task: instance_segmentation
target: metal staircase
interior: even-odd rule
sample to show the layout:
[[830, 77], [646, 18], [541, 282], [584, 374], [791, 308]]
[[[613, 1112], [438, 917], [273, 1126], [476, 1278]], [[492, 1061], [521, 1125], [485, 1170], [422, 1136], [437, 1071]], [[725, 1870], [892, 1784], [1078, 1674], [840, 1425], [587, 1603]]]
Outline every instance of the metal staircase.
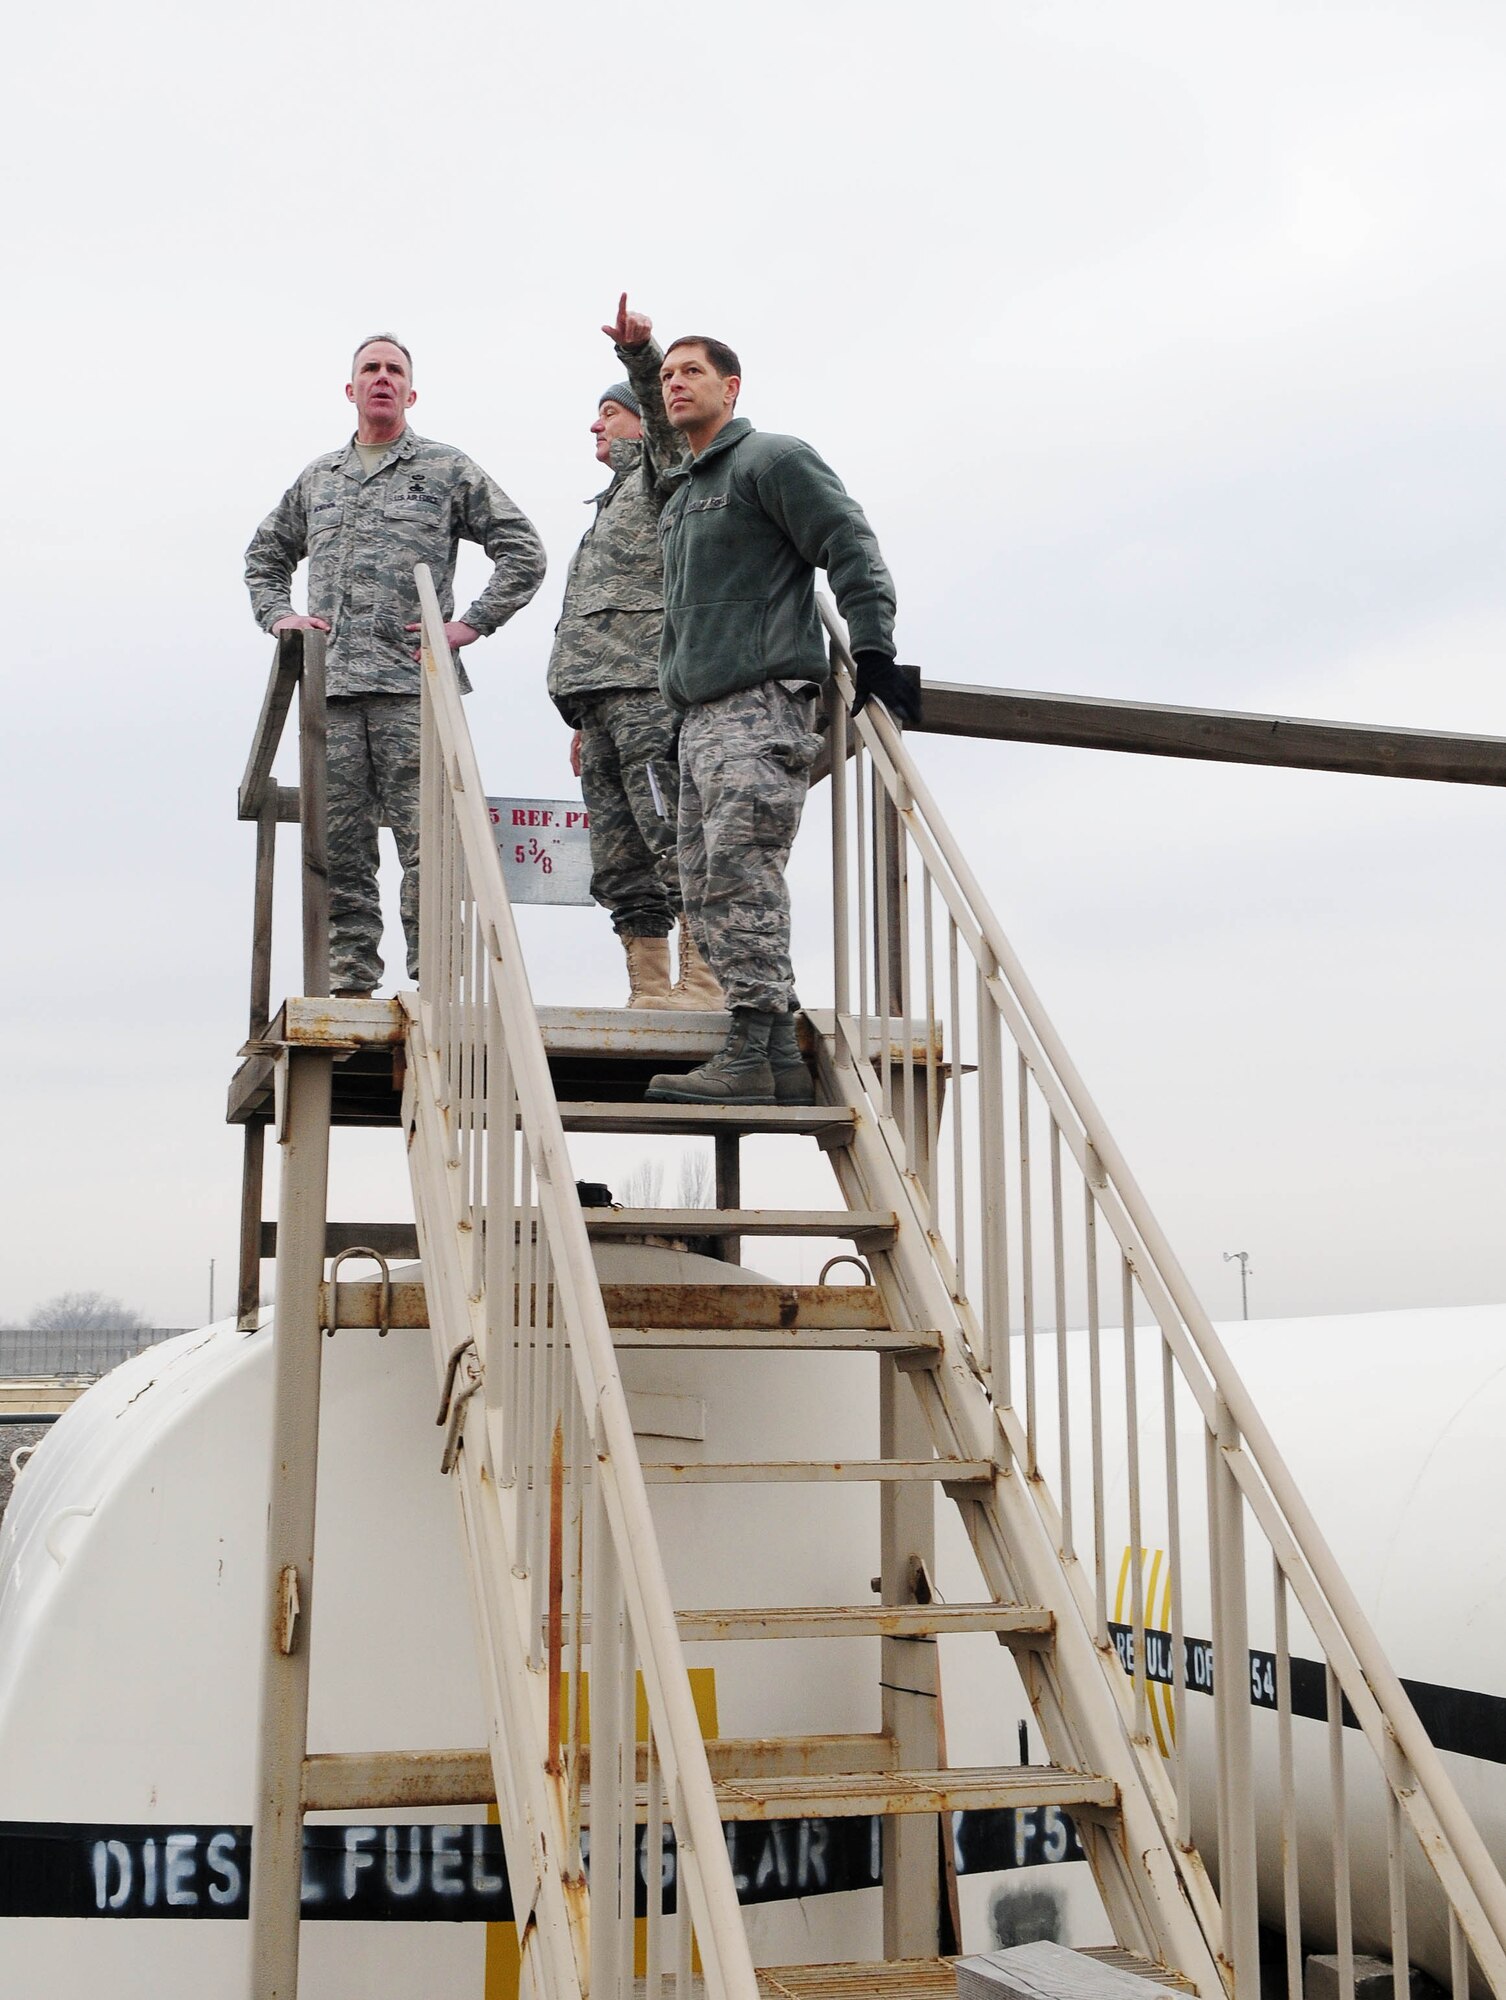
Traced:
[[[1285, 1922], [1287, 1989], [1300, 2000], [1303, 1940], [1335, 1944], [1351, 2000], [1357, 1948], [1386, 1951], [1402, 1998], [1413, 1957], [1448, 1964], [1459, 2000], [1476, 1980], [1506, 1995], [1506, 1889], [888, 717], [851, 718], [841, 633], [832, 729], [833, 1010], [804, 1017], [818, 1104], [737, 1111], [642, 1102], [649, 1069], [697, 1061], [721, 1039], [714, 1017], [555, 1016], [534, 1007], [432, 590], [419, 572], [424, 602], [423, 929], [420, 989], [397, 1002], [331, 1003], [317, 994], [318, 919], [311, 926], [312, 993], [256, 1025], [235, 1100], [248, 1120], [247, 1244], [263, 1245], [254, 1122], [275, 1112], [284, 1153], [278, 1231], [276, 1451], [269, 1562], [271, 1609], [251, 1904], [255, 2000], [296, 1994], [300, 1815], [318, 1804], [497, 1802], [519, 1931], [522, 1993], [552, 2000], [947, 1991], [938, 1815], [1036, 1805], [1070, 1812], [1121, 1950], [1206, 1995], [1259, 1993], [1261, 1923]], [[441, 1397], [435, 1463], [452, 1482], [468, 1563], [490, 1740], [484, 1755], [309, 1757], [305, 1733], [321, 1328], [429, 1327]], [[641, 1456], [619, 1357], [633, 1350], [868, 1354], [880, 1378], [878, 1456], [726, 1461]], [[881, 1525], [876, 1601], [833, 1605], [676, 1605], [656, 1527], [652, 1492], [690, 1484], [829, 1485], [876, 1485]], [[757, 1972], [746, 1941], [725, 1829], [742, 1821], [881, 1818], [885, 1965]], [[878, 1732], [707, 1743], [698, 1719], [683, 1647], [710, 1641], [878, 1639]], [[341, 1091], [352, 1118], [401, 1092], [423, 1284], [326, 1282], [325, 1160]], [[746, 1238], [814, 1236], [851, 1244], [872, 1277], [859, 1285], [600, 1283], [592, 1242], [647, 1235], [709, 1240], [732, 1263]], [[939, 1641], [953, 1632], [991, 1632], [1018, 1667], [1050, 1764], [950, 1768], [939, 1728]], [[714, 1210], [582, 1209], [566, 1135], [627, 1132], [710, 1137], [717, 1156]], [[831, 1164], [838, 1200], [829, 1208], [748, 1209], [740, 1199], [740, 1146], [766, 1134], [808, 1136]], [[984, 1586], [976, 1601], [941, 1603], [935, 1588], [937, 1490], [959, 1510]], [[241, 809], [267, 832], [281, 809], [267, 755], [254, 754]], [[669, 1845], [671, 1893], [642, 1892], [643, 1859]], [[1297, 1838], [1316, 1801], [1333, 1831], [1320, 1855]], [[1359, 1893], [1380, 1872], [1385, 1935]]]

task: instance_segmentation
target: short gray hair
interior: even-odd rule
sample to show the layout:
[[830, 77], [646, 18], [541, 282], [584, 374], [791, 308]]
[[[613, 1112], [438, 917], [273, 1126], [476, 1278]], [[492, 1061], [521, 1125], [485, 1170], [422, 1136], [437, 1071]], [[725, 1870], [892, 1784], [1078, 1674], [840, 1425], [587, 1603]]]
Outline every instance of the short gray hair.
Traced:
[[411, 380], [413, 369], [412, 355], [406, 345], [393, 333], [384, 331], [371, 334], [358, 343], [352, 358], [352, 375], [361, 353], [370, 345], [384, 342], [396, 346], [404, 355], [407, 360]]

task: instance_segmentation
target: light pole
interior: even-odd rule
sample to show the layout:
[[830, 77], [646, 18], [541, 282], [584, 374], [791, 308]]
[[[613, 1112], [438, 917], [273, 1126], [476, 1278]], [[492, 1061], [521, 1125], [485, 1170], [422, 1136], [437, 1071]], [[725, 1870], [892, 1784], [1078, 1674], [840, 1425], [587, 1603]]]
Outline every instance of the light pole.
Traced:
[[215, 1308], [215, 1259], [211, 1258], [209, 1262], [209, 1323], [214, 1324]]
[[1249, 1253], [1243, 1250], [1233, 1252], [1223, 1252], [1223, 1258], [1225, 1262], [1238, 1260], [1240, 1267], [1240, 1275], [1242, 1310], [1242, 1318], [1248, 1321], [1248, 1295]]

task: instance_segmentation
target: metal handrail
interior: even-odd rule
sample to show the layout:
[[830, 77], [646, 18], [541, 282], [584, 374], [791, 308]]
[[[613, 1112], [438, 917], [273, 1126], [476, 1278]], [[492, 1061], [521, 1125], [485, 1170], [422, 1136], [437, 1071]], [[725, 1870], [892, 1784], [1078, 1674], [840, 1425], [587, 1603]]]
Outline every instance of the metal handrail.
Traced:
[[[256, 822], [257, 834], [254, 882], [247, 1046], [255, 1046], [270, 1025], [273, 913], [277, 826], [290, 820], [301, 824], [303, 992], [314, 997], [329, 994], [329, 911], [326, 744], [326, 637], [320, 630], [295, 628], [280, 633], [238, 795], [238, 818]], [[255, 1328], [259, 1318], [262, 1207], [266, 1120], [249, 1119], [244, 1129], [237, 1324], [244, 1330]], [[280, 787], [271, 775], [296, 691], [299, 703], [299, 787]]]
[[[1059, 1135], [1077, 1160], [1088, 1198], [1119, 1240], [1124, 1260], [1126, 1340], [1132, 1281], [1150, 1306], [1183, 1381], [1197, 1401], [1210, 1441], [1209, 1509], [1226, 1493], [1224, 1517], [1209, 1530], [1227, 1535], [1232, 1558], [1214, 1589], [1214, 1627], [1235, 1659], [1246, 1649], [1242, 1500], [1260, 1525], [1278, 1568], [1277, 1626], [1285, 1630], [1281, 1583], [1290, 1586], [1328, 1657], [1335, 1701], [1341, 1691], [1371, 1744], [1394, 1804], [1407, 1817], [1487, 1978], [1498, 1993], [1506, 1991], [1506, 1885], [1261, 1417], [886, 710], [870, 706], [856, 719], [849, 714], [855, 669], [839, 619], [823, 595], [820, 610], [831, 638], [839, 698], [833, 752], [838, 1026], [853, 1013], [846, 958], [848, 845], [845, 735], [853, 732], [873, 774], [873, 865], [897, 869], [880, 822], [879, 793], [950, 915], [954, 939], [977, 963], [980, 1044], [985, 1042], [985, 999], [1019, 1048], [1021, 1102], [1027, 1073], [1051, 1110], [1053, 1150]], [[858, 1028], [845, 1055], [888, 1122], [891, 1140], [902, 1157], [916, 1111], [893, 1102], [888, 1064], [861, 1062], [869, 1020], [909, 1019], [916, 994], [908, 973], [891, 981], [881, 960], [897, 955], [877, 884], [871, 928], [876, 960], [872, 1010], [866, 987], [862, 793], [858, 779], [857, 922], [859, 964]], [[1034, 1476], [1025, 1483], [1047, 1514], [1060, 1547], [1071, 1541], [1035, 1461], [1034, 1406], [1019, 1423], [1009, 1373], [1009, 1338], [983, 1310], [973, 1317], [979, 1372], [991, 1386], [999, 1422], [1012, 1451]], [[1221, 1788], [1219, 1799], [1224, 1940], [1209, 1939], [1236, 1972], [1255, 1980], [1254, 1859], [1243, 1851]], [[1231, 1700], [1219, 1719], [1220, 1741], [1242, 1739], [1245, 1771], [1249, 1752], [1249, 1711]], [[1147, 1627], [1136, 1558], [1134, 1630]], [[1143, 1662], [1134, 1673], [1139, 1732], [1146, 1694]], [[1028, 1136], [1021, 1130], [1023, 1199], [1029, 1200]], [[911, 1175], [921, 1212], [936, 1191]], [[955, 1273], [954, 1294], [967, 1307], [967, 1289]], [[1174, 1831], [1187, 1840], [1185, 1801]], [[1101, 1507], [1101, 1466], [1095, 1464], [1095, 1499]], [[1020, 1226], [1024, 1244], [1031, 1228], [1027, 1209]], [[1456, 1988], [1462, 1955], [1454, 1935]], [[1105, 1669], [1123, 1681], [1117, 1660]]]
[[[633, 1772], [633, 1649], [643, 1672], [650, 1722], [650, 1791], [677, 1832], [679, 1862], [709, 1995], [755, 2000], [756, 1982], [633, 1430], [487, 806], [431, 578], [420, 565], [423, 685], [421, 972], [410, 1086], [417, 1112], [412, 1156], [426, 1273], [436, 1325], [444, 1313], [448, 1270], [452, 1320], [435, 1338], [454, 1343], [474, 1331], [485, 1388], [467, 1404], [457, 1430], [462, 1452], [492, 1466], [481, 1529], [510, 1546], [509, 1576], [525, 1589], [522, 1614], [531, 1668], [548, 1674], [550, 1711], [540, 1744], [546, 1770], [560, 1773], [558, 1700], [566, 1624], [572, 1627], [571, 1766], [548, 1791], [550, 1866], [568, 1874], [579, 1854], [580, 1641], [585, 1624], [587, 1516], [595, 1507], [591, 1629], [593, 1676], [591, 1975], [592, 1995], [631, 1991], [632, 1882], [608, 1923], [607, 1828], [614, 1815], [627, 1831], [622, 1866], [632, 1869], [633, 1780], [612, 1789], [605, 1767], [614, 1726], [627, 1772]], [[680, 1923], [683, 1991], [689, 1993], [690, 1923]], [[497, 1594], [497, 1620], [505, 1619], [501, 1579], [477, 1574], [478, 1588]], [[571, 1450], [575, 1423], [588, 1433], [583, 1453]], [[650, 1955], [659, 1951], [651, 1898]]]

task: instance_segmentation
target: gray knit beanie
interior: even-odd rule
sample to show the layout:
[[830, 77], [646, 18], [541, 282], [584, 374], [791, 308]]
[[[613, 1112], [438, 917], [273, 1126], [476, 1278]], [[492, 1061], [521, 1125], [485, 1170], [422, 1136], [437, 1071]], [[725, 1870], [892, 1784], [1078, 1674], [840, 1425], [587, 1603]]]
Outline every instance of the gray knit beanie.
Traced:
[[598, 406], [609, 400], [616, 402], [634, 415], [641, 418], [642, 413], [639, 398], [627, 381], [622, 381], [604, 390], [598, 400]]

